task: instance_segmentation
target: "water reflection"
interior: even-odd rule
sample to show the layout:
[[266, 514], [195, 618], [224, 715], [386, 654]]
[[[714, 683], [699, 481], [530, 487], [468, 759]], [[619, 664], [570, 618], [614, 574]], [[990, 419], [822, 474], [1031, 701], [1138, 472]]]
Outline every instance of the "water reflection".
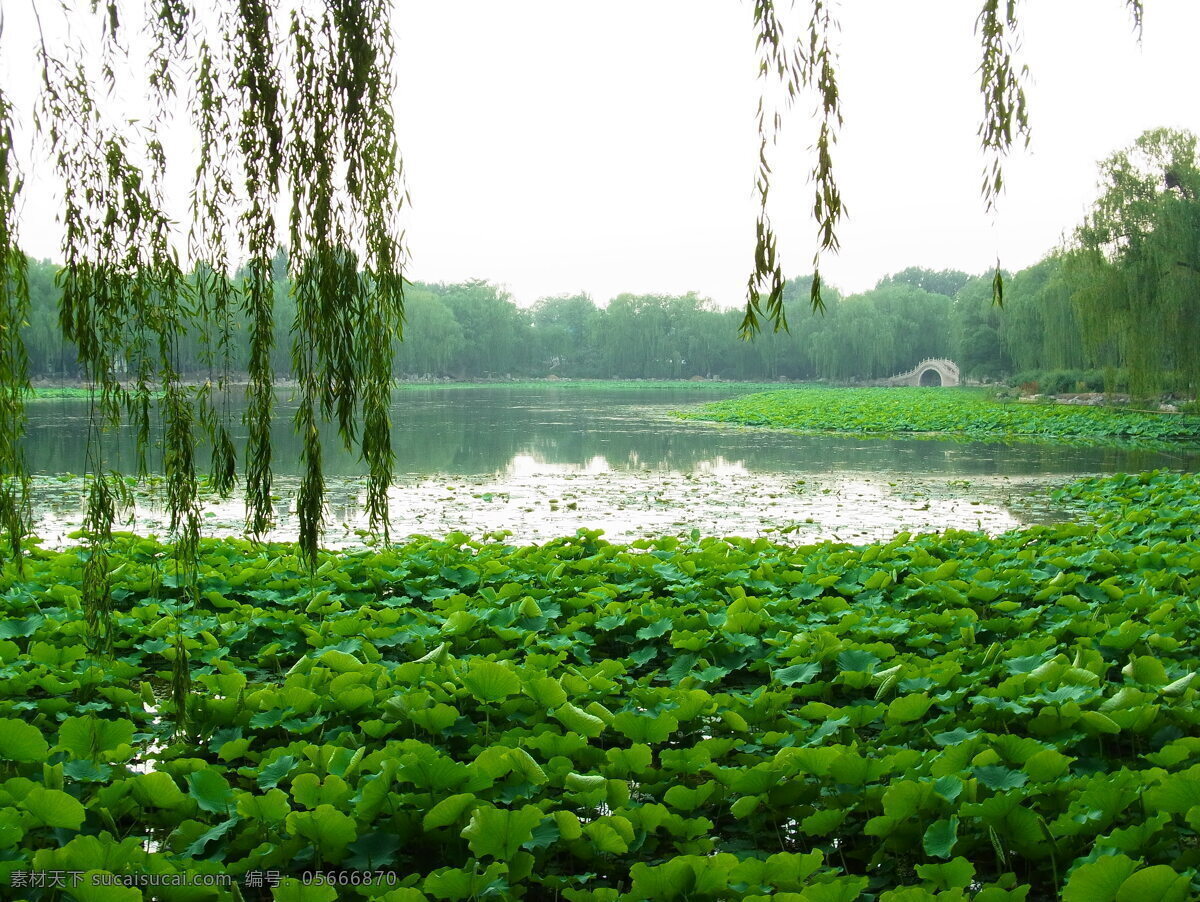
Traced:
[[498, 470], [499, 473], [518, 478], [541, 475], [596, 474], [611, 472], [612, 468], [603, 455], [596, 455], [581, 464], [568, 462], [564, 463], [549, 461], [534, 453], [518, 453], [505, 465]]
[[[418, 389], [398, 393], [392, 414], [399, 475], [390, 495], [395, 535], [508, 530], [520, 541], [540, 541], [586, 528], [602, 528], [612, 540], [697, 529], [704, 534], [784, 536], [797, 542], [829, 538], [865, 542], [902, 530], [925, 531], [956, 527], [998, 531], [1068, 515], [1049, 504], [1045, 489], [1080, 475], [1156, 468], [1195, 469], [1200, 460], [1194, 451], [1171, 455], [1145, 450], [797, 435], [678, 421], [669, 411], [724, 395], [710, 391], [499, 387], [482, 389]], [[82, 472], [86, 434], [86, 402], [41, 401], [31, 406], [26, 455], [44, 477], [38, 480], [39, 531], [51, 541], [77, 528], [82, 519], [81, 482], [51, 478], [53, 474]], [[323, 447], [330, 491], [326, 517], [330, 544], [354, 543], [365, 525], [361, 461], [333, 438]], [[274, 427], [278, 539], [294, 538], [299, 448], [291, 429], [291, 411], [282, 405]], [[240, 534], [245, 511], [240, 502], [211, 499], [204, 510], [208, 534]], [[130, 528], [164, 534], [160, 492], [142, 491]], [[127, 471], [133, 468], [133, 438], [127, 431], [110, 437], [112, 465]]]
[[[1196, 449], [1172, 453], [1114, 448], [1075, 448], [1058, 445], [979, 443], [910, 439], [877, 439], [841, 436], [806, 436], [678, 421], [669, 411], [741, 392], [731, 387], [728, 392], [669, 390], [548, 388], [410, 389], [395, 395], [392, 438], [400, 473], [469, 475], [538, 472], [604, 472], [604, 468], [687, 473], [705, 468], [709, 461], [737, 462], [747, 472], [838, 472], [951, 473], [963, 476], [1100, 473], [1168, 467], [1191, 470], [1200, 464]], [[27, 456], [40, 473], [82, 472], [87, 432], [87, 402], [48, 400], [31, 404]], [[281, 402], [272, 433], [275, 473], [299, 475], [299, 444], [291, 428], [294, 409]], [[323, 459], [330, 476], [357, 476], [366, 473], [359, 456], [330, 435], [323, 448]], [[128, 472], [135, 466], [133, 433], [122, 429], [110, 439], [113, 467]], [[246, 433], [240, 422], [243, 407], [234, 405], [234, 435], [240, 451]]]

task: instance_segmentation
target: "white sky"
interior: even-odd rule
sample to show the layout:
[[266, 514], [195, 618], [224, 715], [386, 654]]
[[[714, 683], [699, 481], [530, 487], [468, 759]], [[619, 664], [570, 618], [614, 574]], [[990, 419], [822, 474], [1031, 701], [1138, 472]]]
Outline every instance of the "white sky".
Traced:
[[[619, 292], [698, 293], [728, 307], [741, 304], [753, 249], [756, 75], [750, 0], [397, 0], [398, 123], [413, 204], [406, 220], [413, 280], [456, 281], [476, 277], [504, 285], [522, 305], [543, 296], [584, 291], [601, 303]], [[911, 265], [982, 272], [998, 258], [1013, 270], [1034, 263], [1080, 220], [1095, 194], [1096, 161], [1157, 126], [1200, 130], [1200, 108], [1192, 96], [1200, 7], [1196, 0], [1148, 0], [1143, 44], [1136, 44], [1125, 0], [1046, 0], [1020, 4], [1033, 138], [1031, 149], [1010, 159], [998, 216], [986, 215], [979, 192], [983, 162], [975, 136], [981, 110], [974, 20], [979, 3], [964, 0], [845, 0], [835, 6], [841, 23], [839, 76], [846, 123], [833, 161], [850, 217], [840, 228], [842, 251], [822, 264], [826, 280], [846, 291], [863, 291], [884, 275]], [[815, 237], [811, 217], [811, 98], [803, 99], [775, 155], [774, 215], [789, 276], [809, 272]], [[0, 75], [7, 87], [28, 74], [28, 16], [19, 0], [0, 0], [8, 17], [0, 57]], [[46, 202], [26, 203], [22, 239], [31, 254], [57, 258], [58, 236]]]

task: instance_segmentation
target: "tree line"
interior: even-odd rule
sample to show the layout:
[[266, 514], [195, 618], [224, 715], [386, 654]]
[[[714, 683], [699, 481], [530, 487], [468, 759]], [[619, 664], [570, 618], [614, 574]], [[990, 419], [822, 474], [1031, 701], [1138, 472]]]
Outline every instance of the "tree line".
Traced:
[[[743, 311], [722, 309], [695, 293], [660, 295], [620, 294], [601, 306], [585, 294], [544, 298], [521, 309], [503, 289], [481, 280], [452, 284], [408, 283], [403, 338], [393, 344], [393, 376], [465, 379], [549, 376], [595, 378], [870, 381], [905, 371], [926, 357], [950, 357], [968, 379], [1042, 381], [1044, 389], [1121, 388], [1194, 392], [1200, 373], [1200, 356], [1194, 347], [1200, 318], [1200, 180], [1194, 134], [1159, 129], [1100, 163], [1102, 196], [1071, 240], [1031, 267], [1005, 275], [1003, 304], [994, 303], [994, 276], [912, 267], [883, 278], [870, 291], [844, 296], [827, 287], [823, 312], [793, 317], [789, 331], [766, 332], [751, 342], [737, 338]], [[24, 335], [33, 378], [74, 380], [85, 375], [76, 350], [59, 329], [60, 290], [54, 264], [29, 260], [26, 268], [31, 303]], [[190, 327], [175, 344], [173, 366], [184, 376], [203, 379], [250, 370], [251, 313], [235, 303], [230, 337], [218, 355], [199, 326]], [[272, 264], [273, 371], [287, 373], [297, 306], [285, 253], [278, 251]], [[784, 282], [784, 302], [800, 305], [812, 294], [812, 276]]]
[[[909, 368], [925, 356], [956, 356], [963, 337], [978, 360], [972, 371], [983, 377], [1001, 375], [1007, 363], [990, 320], [990, 280], [956, 272], [933, 272], [914, 268], [884, 279], [874, 290], [848, 297], [826, 290], [826, 312], [795, 317], [788, 332], [765, 333], [753, 341], [738, 340], [741, 310], [724, 310], [697, 294], [659, 295], [621, 294], [600, 306], [585, 294], [543, 298], [528, 308], [519, 307], [503, 289], [481, 280], [452, 284], [411, 283], [406, 288], [403, 339], [395, 344], [394, 376], [464, 379], [526, 377], [679, 379], [697, 377], [743, 380], [806, 379], [852, 380], [881, 378]], [[74, 381], [85, 375], [75, 348], [58, 328], [60, 292], [55, 282], [58, 267], [48, 261], [28, 261], [30, 312], [24, 335], [34, 379]], [[245, 316], [237, 313], [227, 356], [214, 354], [204, 335], [192, 329], [177, 342], [175, 367], [187, 378], [212, 378], [223, 368], [235, 377], [248, 369], [250, 328]], [[286, 373], [295, 307], [282, 258], [275, 267], [273, 368]], [[785, 297], [801, 302], [810, 295], [811, 277], [787, 281]]]
[[[452, 284], [411, 283], [406, 290], [403, 340], [395, 344], [394, 375], [399, 378], [470, 379], [529, 377], [597, 378], [867, 381], [905, 371], [926, 357], [950, 357], [970, 380], [1000, 380], [1022, 371], [1084, 369], [1097, 362], [1087, 354], [1078, 316], [1071, 301], [1063, 257], [1058, 254], [1007, 277], [1004, 307], [992, 303], [992, 276], [913, 268], [885, 277], [870, 291], [846, 296], [827, 288], [824, 312], [793, 317], [789, 332], [767, 332], [750, 342], [737, 338], [741, 310], [724, 310], [697, 294], [665, 295], [621, 294], [600, 306], [585, 294], [543, 298], [527, 309], [519, 307], [503, 289], [481, 280]], [[29, 261], [30, 313], [24, 334], [34, 380], [72, 382], [85, 375], [75, 349], [58, 328], [57, 266], [48, 261]], [[214, 378], [222, 368], [235, 379], [248, 368], [250, 328], [236, 321], [227, 357], [215, 356], [202, 334], [191, 330], [178, 342], [176, 367], [186, 378]], [[284, 263], [276, 265], [273, 368], [286, 373], [294, 306]], [[800, 303], [810, 294], [811, 277], [788, 280], [784, 298]]]

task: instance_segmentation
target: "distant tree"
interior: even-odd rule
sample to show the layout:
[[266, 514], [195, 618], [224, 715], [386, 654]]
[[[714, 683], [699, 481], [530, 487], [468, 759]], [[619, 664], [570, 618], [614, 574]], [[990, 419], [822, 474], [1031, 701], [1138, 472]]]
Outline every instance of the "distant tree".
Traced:
[[601, 313], [587, 294], [543, 298], [536, 302], [531, 310], [533, 329], [542, 349], [543, 359], [547, 369], [559, 375], [589, 376], [596, 374], [597, 362], [595, 352], [596, 331], [600, 327]]
[[939, 294], [953, 298], [971, 277], [966, 273], [955, 270], [934, 271], [917, 267], [910, 267], [900, 272], [885, 276], [878, 281], [877, 288], [898, 284], [911, 285], [929, 293]]
[[450, 309], [436, 293], [427, 286], [417, 283], [406, 290], [404, 340], [395, 348], [397, 372], [402, 374], [446, 376], [451, 374], [459, 363], [467, 344], [462, 327]]
[[474, 280], [466, 283], [433, 285], [430, 289], [450, 311], [461, 328], [464, 344], [452, 364], [454, 373], [460, 377], [475, 376], [491, 377], [529, 370], [532, 360], [529, 338], [529, 315], [513, 304], [508, 293], [482, 280]]
[[967, 378], [999, 377], [1011, 370], [1011, 361], [1002, 342], [1000, 332], [1002, 322], [1007, 323], [1014, 317], [1015, 305], [1011, 289], [1004, 308], [998, 308], [992, 301], [991, 278], [977, 277], [968, 280], [957, 291], [953, 300], [951, 334], [952, 357], [959, 366], [963, 376]]

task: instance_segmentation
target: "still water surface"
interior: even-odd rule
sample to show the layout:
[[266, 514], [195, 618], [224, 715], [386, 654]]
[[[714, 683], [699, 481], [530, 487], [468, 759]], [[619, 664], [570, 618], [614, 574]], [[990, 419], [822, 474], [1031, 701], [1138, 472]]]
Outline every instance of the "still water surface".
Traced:
[[[858, 542], [890, 537], [897, 532], [968, 528], [995, 532], [1070, 515], [1049, 502], [1048, 489], [1082, 475], [1167, 467], [1196, 470], [1200, 462], [1195, 452], [1171, 454], [1126, 449], [801, 435], [679, 421], [670, 411], [750, 391], [736, 387], [651, 388], [635, 384], [620, 388], [539, 387], [411, 388], [396, 393], [393, 417], [398, 476], [390, 496], [395, 535], [441, 535], [457, 529], [474, 536], [507, 529], [516, 541], [538, 541], [597, 527], [613, 541], [696, 529], [707, 535], [768, 535], [802, 543], [828, 538]], [[27, 455], [39, 479], [39, 535], [57, 542], [81, 522], [80, 480], [53, 478], [84, 470], [87, 406], [85, 402], [45, 400], [31, 405]], [[361, 465], [356, 455], [330, 440], [323, 456], [330, 478], [329, 545], [353, 544], [362, 525]], [[300, 452], [286, 402], [281, 404], [274, 432], [278, 528], [271, 538], [295, 537], [293, 503]], [[244, 510], [238, 502], [213, 499], [204, 506], [208, 534], [240, 534]], [[161, 499], [152, 490], [141, 495], [129, 529], [164, 535]], [[114, 465], [129, 472], [134, 466], [132, 436], [118, 433], [109, 439]]]

